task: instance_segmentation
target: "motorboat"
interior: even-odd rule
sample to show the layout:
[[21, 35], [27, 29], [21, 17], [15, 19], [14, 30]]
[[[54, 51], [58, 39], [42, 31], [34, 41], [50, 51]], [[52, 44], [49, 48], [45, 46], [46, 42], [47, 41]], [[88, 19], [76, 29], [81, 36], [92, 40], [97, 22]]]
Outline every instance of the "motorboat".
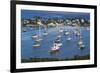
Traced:
[[54, 52], [59, 51], [60, 48], [58, 44], [53, 44], [55, 45], [51, 48], [51, 52]]

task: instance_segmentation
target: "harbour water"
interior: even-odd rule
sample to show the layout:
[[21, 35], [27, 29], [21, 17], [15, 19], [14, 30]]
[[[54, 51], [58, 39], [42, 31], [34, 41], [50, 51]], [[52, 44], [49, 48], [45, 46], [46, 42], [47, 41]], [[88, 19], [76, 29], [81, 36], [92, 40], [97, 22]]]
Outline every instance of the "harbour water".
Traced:
[[72, 33], [75, 31], [75, 27], [69, 26], [66, 27], [63, 27], [63, 28], [68, 30], [71, 31], [72, 34], [70, 35], [71, 39], [72, 40], [67, 40], [68, 36], [65, 36], [63, 32], [59, 35], [61, 35], [61, 40], [62, 46], [61, 46], [59, 51], [58, 53], [53, 55], [51, 54], [50, 53], [51, 48], [53, 45], [53, 43], [57, 36], [58, 30], [56, 27], [52, 27], [47, 29], [48, 34], [47, 36], [43, 36], [42, 33], [44, 32], [44, 28], [41, 27], [40, 30], [41, 28], [40, 34], [41, 32], [41, 38], [43, 39], [40, 43], [40, 47], [36, 48], [33, 48], [32, 46], [35, 42], [35, 41], [32, 37], [32, 36], [34, 33], [38, 35], [39, 35], [39, 30], [38, 32], [39, 28], [38, 27], [34, 28], [35, 27], [21, 27], [23, 28], [27, 31], [21, 33], [21, 58], [23, 59], [38, 58], [61, 58], [59, 59], [68, 58], [72, 58], [77, 55], [79, 56], [83, 56], [91, 54], [90, 53], [90, 30], [86, 30], [88, 29], [85, 27], [81, 27], [81, 32], [83, 39], [83, 40], [85, 47], [83, 50], [80, 50], [78, 44], [79, 38], [75, 35]]

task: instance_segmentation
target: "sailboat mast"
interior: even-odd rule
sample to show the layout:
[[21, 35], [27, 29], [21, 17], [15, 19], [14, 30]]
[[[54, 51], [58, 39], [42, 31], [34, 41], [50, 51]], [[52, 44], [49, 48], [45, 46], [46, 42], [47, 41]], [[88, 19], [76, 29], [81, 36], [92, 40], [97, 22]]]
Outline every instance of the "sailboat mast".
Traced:
[[58, 26], [58, 36], [60, 36], [60, 32], [59, 23]]
[[41, 29], [40, 25], [41, 25], [39, 20], [39, 37], [41, 37]]

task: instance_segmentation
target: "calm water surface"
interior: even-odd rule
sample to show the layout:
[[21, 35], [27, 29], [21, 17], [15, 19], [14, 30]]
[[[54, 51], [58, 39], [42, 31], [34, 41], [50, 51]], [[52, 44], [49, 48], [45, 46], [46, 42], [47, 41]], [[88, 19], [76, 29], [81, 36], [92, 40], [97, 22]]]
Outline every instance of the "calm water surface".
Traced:
[[[48, 28], [48, 33], [50, 33], [46, 36], [42, 36], [43, 41], [42, 39], [41, 43], [41, 47], [37, 48], [33, 48], [32, 46], [35, 42], [33, 38], [32, 40], [32, 36], [34, 33], [39, 34], [38, 28], [26, 27], [22, 27], [26, 29], [26, 32], [22, 32], [21, 37], [21, 58], [24, 59], [35, 58], [33, 57], [38, 58], [70, 58], [75, 56], [76, 55], [83, 56], [89, 54], [90, 54], [90, 30], [86, 30], [86, 27], [81, 27], [81, 32], [83, 37], [83, 41], [85, 45], [85, 48], [82, 50], [80, 50], [78, 44], [77, 46], [78, 40], [79, 38], [73, 34], [70, 35], [72, 39], [69, 41], [67, 40], [68, 36], [65, 36], [64, 33], [61, 33], [61, 41], [63, 45], [61, 46], [60, 50], [56, 55], [52, 55], [50, 54], [50, 50], [53, 45], [53, 43], [56, 38], [58, 33], [58, 29], [56, 28]], [[63, 29], [73, 32], [75, 29], [75, 27], [68, 26]], [[45, 31], [43, 30], [45, 29], [41, 28], [41, 34]]]

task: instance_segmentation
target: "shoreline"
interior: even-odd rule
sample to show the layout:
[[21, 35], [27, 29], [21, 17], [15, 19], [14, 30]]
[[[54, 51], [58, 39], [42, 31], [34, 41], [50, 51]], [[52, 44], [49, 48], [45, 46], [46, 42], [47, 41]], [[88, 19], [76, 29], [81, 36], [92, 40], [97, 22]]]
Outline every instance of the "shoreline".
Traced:
[[70, 61], [75, 60], [86, 60], [90, 59], [90, 55], [80, 56], [76, 55], [72, 58], [67, 58], [63, 59], [55, 58], [35, 58], [25, 59], [21, 59], [21, 63], [25, 63], [36, 62], [44, 62], [57, 61], [68, 61], [72, 60]]

